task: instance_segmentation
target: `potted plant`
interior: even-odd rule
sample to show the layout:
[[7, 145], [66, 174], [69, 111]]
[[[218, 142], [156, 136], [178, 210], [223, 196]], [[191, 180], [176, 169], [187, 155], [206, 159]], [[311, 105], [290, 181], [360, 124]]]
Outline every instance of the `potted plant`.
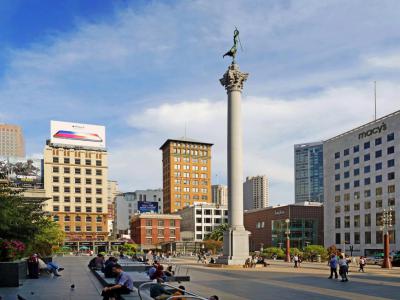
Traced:
[[20, 285], [21, 280], [25, 278], [27, 273], [27, 267], [26, 260], [21, 260], [24, 254], [25, 250], [25, 244], [20, 241], [16, 240], [12, 240], [0, 239], [0, 286], [16, 287]]

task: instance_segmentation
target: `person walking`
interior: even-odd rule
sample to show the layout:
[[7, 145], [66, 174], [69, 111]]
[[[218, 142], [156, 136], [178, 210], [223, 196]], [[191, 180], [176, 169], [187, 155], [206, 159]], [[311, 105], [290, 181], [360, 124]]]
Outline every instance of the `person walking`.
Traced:
[[347, 274], [348, 272], [348, 264], [346, 258], [342, 255], [341, 255], [338, 263], [339, 265], [339, 273], [342, 279], [341, 281], [343, 282], [347, 282], [348, 280]]
[[331, 279], [333, 278], [333, 274], [335, 274], [335, 279], [338, 279], [337, 267], [338, 263], [337, 259], [335, 254], [334, 254], [330, 256], [332, 257], [331, 258], [329, 262], [330, 270], [330, 274], [329, 279]]
[[366, 262], [365, 258], [362, 256], [360, 257], [359, 266], [359, 270], [357, 271], [361, 272], [365, 272], [364, 269], [364, 265], [365, 267]]
[[293, 259], [294, 261], [294, 268], [298, 268], [299, 259], [298, 255], [294, 255]]

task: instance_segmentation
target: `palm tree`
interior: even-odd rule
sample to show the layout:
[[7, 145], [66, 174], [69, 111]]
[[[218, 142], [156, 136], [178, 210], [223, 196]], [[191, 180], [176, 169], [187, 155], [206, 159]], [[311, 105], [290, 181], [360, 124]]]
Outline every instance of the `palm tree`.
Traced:
[[205, 240], [211, 240], [222, 241], [223, 239], [223, 233], [228, 230], [228, 226], [229, 227], [227, 223], [224, 223], [216, 228], [209, 234], [205, 237]]

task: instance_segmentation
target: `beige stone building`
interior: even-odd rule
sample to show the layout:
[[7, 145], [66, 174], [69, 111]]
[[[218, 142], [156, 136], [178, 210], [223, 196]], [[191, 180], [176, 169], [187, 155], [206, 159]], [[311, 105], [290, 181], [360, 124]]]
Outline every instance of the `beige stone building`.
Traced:
[[6, 124], [0, 124], [0, 156], [8, 156], [25, 157], [25, 145], [23, 133], [21, 126]]
[[169, 139], [159, 148], [162, 150], [163, 174], [163, 213], [170, 213], [176, 212], [184, 207], [192, 205], [196, 202], [212, 203], [211, 190], [211, 148], [213, 144], [201, 142], [186, 138], [180, 139]]
[[108, 220], [107, 222], [108, 208], [107, 198], [108, 194], [108, 176], [107, 153], [105, 149], [88, 148], [68, 145], [52, 144], [49, 141], [44, 150], [44, 185], [47, 197], [51, 199], [46, 201], [45, 210], [49, 211], [55, 221], [59, 223], [61, 227], [66, 232], [66, 240], [106, 240], [108, 236]]
[[225, 185], [213, 185], [211, 186], [212, 192], [212, 203], [219, 205], [222, 205], [227, 206], [228, 204], [228, 187]]
[[113, 224], [113, 223], [115, 219], [115, 208], [116, 196], [120, 194], [118, 184], [118, 182], [113, 180], [108, 180], [107, 195], [107, 201], [108, 221], [108, 230], [109, 234], [112, 234]]

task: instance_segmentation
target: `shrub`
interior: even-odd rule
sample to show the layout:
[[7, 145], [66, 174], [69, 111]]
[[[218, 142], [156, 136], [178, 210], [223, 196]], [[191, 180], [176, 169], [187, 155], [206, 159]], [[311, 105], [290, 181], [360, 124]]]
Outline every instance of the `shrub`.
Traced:
[[11, 261], [16, 260], [22, 258], [26, 248], [24, 243], [20, 241], [16, 240], [10, 240], [0, 239], [0, 261]]
[[328, 257], [328, 251], [323, 246], [319, 245], [310, 245], [304, 248], [304, 258], [308, 260], [314, 261], [316, 260], [318, 255], [320, 255], [322, 260], [326, 260]]
[[297, 248], [290, 248], [290, 255], [292, 256], [296, 255], [299, 256], [303, 256], [303, 252]]
[[275, 256], [280, 259], [285, 257], [285, 253], [283, 249], [276, 247], [270, 247], [265, 249], [264, 249], [263, 253], [265, 254], [267, 258], [273, 258], [271, 257]]

